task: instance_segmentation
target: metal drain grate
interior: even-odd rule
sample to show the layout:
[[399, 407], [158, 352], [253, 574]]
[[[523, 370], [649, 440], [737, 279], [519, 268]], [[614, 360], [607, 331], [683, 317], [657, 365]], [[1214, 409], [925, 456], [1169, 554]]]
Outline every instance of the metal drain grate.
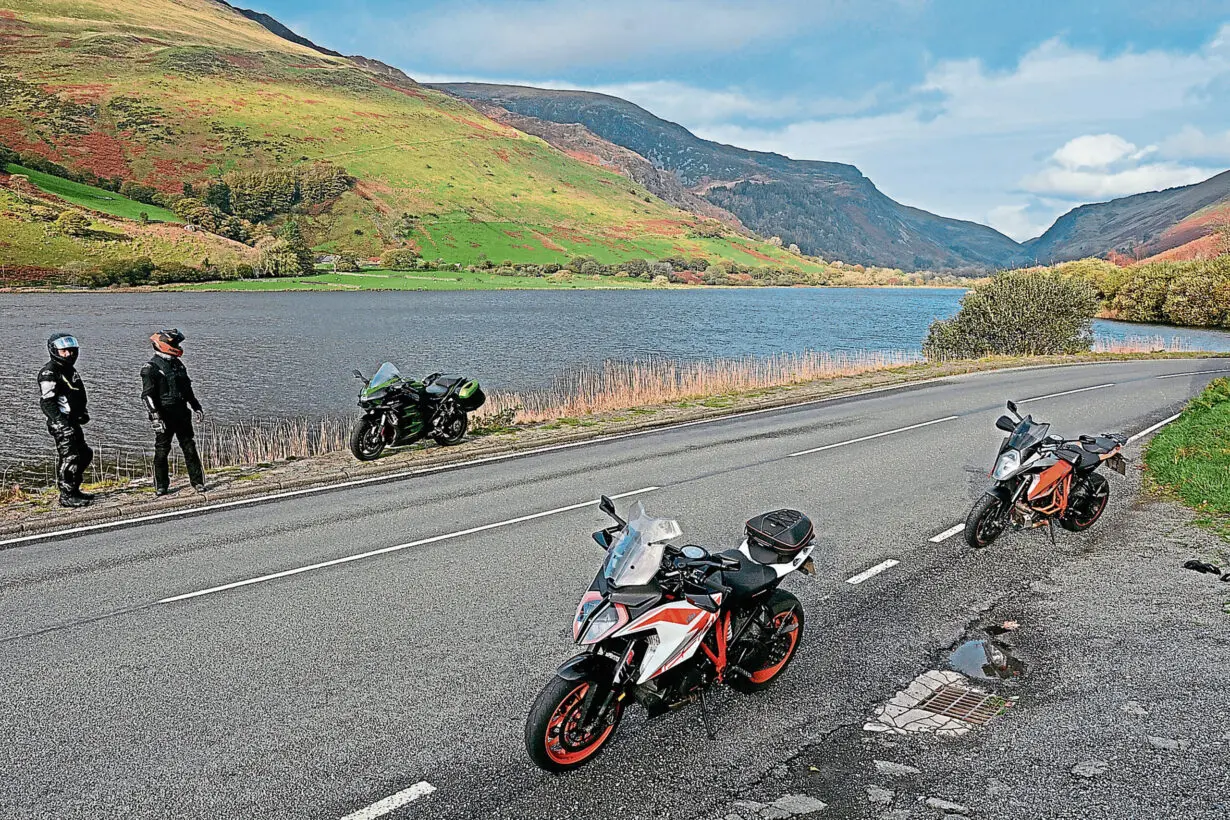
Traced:
[[940, 716], [958, 719], [974, 725], [984, 725], [1004, 710], [1008, 703], [1005, 699], [994, 695], [973, 691], [964, 687], [950, 684], [944, 684], [917, 705], [916, 709], [928, 711]]

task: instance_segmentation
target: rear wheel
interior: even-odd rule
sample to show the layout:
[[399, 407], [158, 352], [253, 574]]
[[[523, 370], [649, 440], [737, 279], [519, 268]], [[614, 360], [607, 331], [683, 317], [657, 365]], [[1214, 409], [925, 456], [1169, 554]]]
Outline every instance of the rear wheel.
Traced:
[[768, 604], [770, 631], [765, 637], [767, 644], [763, 646], [758, 656], [757, 669], [748, 669], [749, 677], [738, 677], [730, 681], [730, 686], [740, 692], [749, 693], [758, 691], [769, 686], [784, 672], [795, 656], [804, 631], [804, 612], [801, 604], [795, 596], [783, 590], [777, 590]]
[[1064, 529], [1074, 532], [1078, 532], [1088, 529], [1099, 519], [1108, 504], [1110, 485], [1105, 477], [1097, 473], [1092, 473], [1083, 480], [1083, 485], [1077, 490], [1066, 514], [1058, 520]]
[[612, 706], [613, 712], [608, 718], [588, 731], [582, 726], [582, 722], [586, 696], [592, 687], [600, 685], [595, 679], [567, 680], [556, 675], [539, 694], [530, 710], [525, 729], [525, 740], [527, 751], [535, 764], [546, 771], [561, 772], [577, 768], [596, 756], [613, 735], [622, 717], [623, 703], [617, 702]]
[[468, 429], [468, 416], [465, 412], [455, 408], [448, 416], [439, 423], [437, 431], [432, 433], [432, 438], [442, 446], [451, 446], [459, 443], [463, 440]]
[[987, 547], [1003, 533], [1007, 526], [1007, 509], [1002, 499], [991, 493], [987, 493], [977, 502], [968, 515], [964, 530], [965, 541], [973, 548], [980, 549]]
[[353, 455], [360, 461], [370, 461], [378, 457], [383, 451], [386, 445], [380, 423], [369, 417], [365, 416], [357, 420], [351, 431], [350, 440], [350, 448]]

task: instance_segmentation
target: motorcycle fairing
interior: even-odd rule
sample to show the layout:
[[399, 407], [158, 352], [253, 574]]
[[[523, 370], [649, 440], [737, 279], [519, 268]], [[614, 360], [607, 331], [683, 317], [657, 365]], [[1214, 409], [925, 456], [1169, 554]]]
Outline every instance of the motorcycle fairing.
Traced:
[[814, 542], [805, 547], [791, 560], [786, 562], [762, 560], [753, 555], [753, 548], [757, 554], [763, 554], [769, 551], [754, 548], [749, 545], [749, 541], [745, 539], [738, 548], [739, 552], [749, 560], [759, 563], [773, 569], [779, 579], [800, 568], [812, 554], [815, 548]]
[[[717, 613], [709, 612], [686, 601], [672, 601], [661, 606], [653, 608], [614, 633], [612, 637], [625, 637], [649, 631], [655, 632], [656, 641], [650, 640], [648, 651], [640, 666], [637, 684], [642, 684], [691, 658], [696, 652], [705, 635], [718, 619]], [[721, 595], [713, 595], [714, 602], [720, 604]]]

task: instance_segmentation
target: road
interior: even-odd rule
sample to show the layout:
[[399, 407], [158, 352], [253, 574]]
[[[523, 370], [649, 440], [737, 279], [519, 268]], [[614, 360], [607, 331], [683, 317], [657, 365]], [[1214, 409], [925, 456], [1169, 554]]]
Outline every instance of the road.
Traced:
[[[913, 676], [991, 600], [1064, 552], [1079, 550], [1082, 536], [1064, 535], [1058, 551], [1041, 537], [1023, 536], [974, 555], [956, 537], [932, 541], [958, 523], [986, 485], [986, 469], [1001, 435], [992, 425], [1008, 397], [1065, 433], [1138, 432], [1171, 415], [1230, 362], [1190, 359], [1101, 364], [971, 375], [578, 447], [408, 480], [17, 546], [0, 552], [0, 814], [6, 818], [194, 817], [341, 818], [411, 788], [389, 817], [473, 818], [704, 817], [800, 747], [856, 722]], [[678, 517], [689, 542], [734, 546], [746, 518], [765, 510], [793, 506], [811, 514], [820, 534], [819, 575], [788, 582], [807, 608], [808, 630], [798, 659], [780, 685], [755, 698], [720, 692], [713, 700], [723, 736], [709, 742], [694, 708], [649, 723], [630, 713], [615, 744], [590, 766], [567, 777], [548, 776], [529, 765], [520, 739], [528, 704], [557, 664], [570, 655], [572, 611], [602, 557], [587, 535], [604, 521], [590, 502], [600, 494], [633, 494], [654, 514]], [[845, 580], [891, 559], [900, 562], [856, 585]]]

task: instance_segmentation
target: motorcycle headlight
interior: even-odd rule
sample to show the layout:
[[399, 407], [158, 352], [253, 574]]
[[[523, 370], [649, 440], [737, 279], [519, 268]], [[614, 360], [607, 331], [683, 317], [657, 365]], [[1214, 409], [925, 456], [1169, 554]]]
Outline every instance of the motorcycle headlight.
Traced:
[[577, 609], [574, 619], [573, 629], [575, 641], [580, 639], [581, 631], [586, 621], [593, 612], [602, 602], [603, 598], [599, 592], [591, 590], [584, 595]]
[[1015, 450], [1008, 450], [1000, 456], [992, 473], [992, 477], [998, 480], [1003, 480], [1007, 478], [1017, 471], [1021, 465], [1021, 459], [1019, 451]]
[[578, 642], [582, 645], [591, 645], [601, 641], [617, 630], [629, 620], [626, 608], [619, 604], [612, 604], [607, 605], [590, 620]]

